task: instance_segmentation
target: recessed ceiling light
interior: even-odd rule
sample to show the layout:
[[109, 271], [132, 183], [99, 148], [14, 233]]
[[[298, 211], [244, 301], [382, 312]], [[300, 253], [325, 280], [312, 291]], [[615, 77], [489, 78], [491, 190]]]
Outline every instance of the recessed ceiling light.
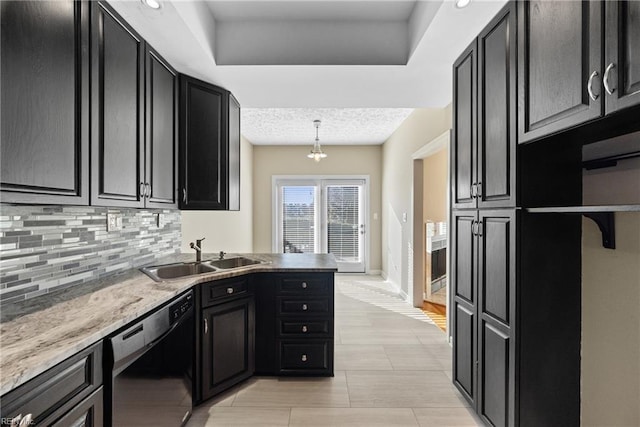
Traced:
[[463, 8], [469, 5], [471, 1], [472, 0], [455, 0], [455, 6], [458, 8]]
[[143, 4], [153, 9], [160, 9], [161, 5], [159, 1], [157, 0], [141, 0]]

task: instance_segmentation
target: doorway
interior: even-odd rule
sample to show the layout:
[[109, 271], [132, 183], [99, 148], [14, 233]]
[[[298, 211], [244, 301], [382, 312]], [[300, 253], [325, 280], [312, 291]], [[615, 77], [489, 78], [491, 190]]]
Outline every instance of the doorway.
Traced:
[[275, 215], [273, 251], [280, 253], [331, 253], [335, 256], [338, 266], [338, 272], [365, 273], [367, 268], [367, 241], [366, 237], [368, 212], [368, 178], [338, 178], [280, 177], [274, 180], [274, 203]]
[[443, 135], [428, 143], [413, 155], [414, 162], [413, 197], [413, 246], [414, 250], [413, 277], [413, 290], [414, 306], [422, 308], [443, 330], [447, 330], [449, 289], [448, 276], [449, 253], [448, 248], [449, 184], [449, 148], [450, 132], [446, 131]]

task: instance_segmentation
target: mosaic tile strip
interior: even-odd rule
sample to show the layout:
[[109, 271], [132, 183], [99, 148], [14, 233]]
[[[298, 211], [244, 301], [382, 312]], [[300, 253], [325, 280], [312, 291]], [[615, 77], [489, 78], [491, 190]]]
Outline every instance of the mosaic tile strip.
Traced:
[[[160, 257], [180, 252], [181, 238], [181, 213], [177, 210], [149, 210], [95, 207], [45, 206], [16, 206], [2, 204], [0, 208], [0, 304], [4, 305], [42, 295], [54, 290], [78, 285], [146, 264]], [[122, 230], [106, 232], [107, 213], [122, 214]], [[164, 225], [159, 229], [157, 225], [157, 214], [163, 215]]]

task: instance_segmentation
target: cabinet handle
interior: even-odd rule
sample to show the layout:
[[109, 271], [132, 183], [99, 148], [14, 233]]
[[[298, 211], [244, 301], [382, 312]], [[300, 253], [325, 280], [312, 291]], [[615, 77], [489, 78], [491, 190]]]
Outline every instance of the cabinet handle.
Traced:
[[305, 324], [303, 327], [302, 325], [302, 332], [304, 332], [304, 333], [308, 332], [308, 328]]
[[482, 183], [480, 182], [479, 181], [476, 185], [476, 196], [477, 198], [481, 198], [482, 194]]
[[306, 354], [303, 354], [301, 358], [302, 362], [306, 362], [307, 360], [308, 359]]
[[234, 288], [230, 287], [228, 288], [227, 289], [227, 294], [233, 294], [234, 290]]
[[140, 197], [142, 198], [146, 197], [145, 192], [145, 184], [142, 182], [140, 182]]
[[148, 183], [146, 183], [145, 186], [145, 191], [146, 189], [145, 195], [148, 199], [151, 195], [151, 185]]
[[478, 221], [477, 224], [477, 236], [482, 237], [483, 233], [483, 223], [482, 221]]
[[615, 88], [611, 88], [609, 84], [609, 75], [613, 68], [615, 68], [615, 64], [614, 63], [610, 63], [607, 67], [604, 74], [603, 81], [604, 86], [606, 91], [609, 95], [613, 95], [616, 89]]
[[474, 236], [476, 235], [476, 231], [477, 221], [473, 220], [471, 226], [471, 232], [472, 236]]
[[304, 290], [305, 289], [307, 288], [307, 284], [306, 282], [302, 282], [301, 286]]
[[186, 203], [187, 203], [187, 192], [186, 188], [183, 188], [183, 202]]
[[476, 197], [476, 183], [473, 183], [471, 186], [470, 191], [470, 195], [472, 199], [475, 199]]
[[207, 335], [208, 331], [208, 322], [206, 318], [204, 320], [204, 334]]
[[593, 79], [599, 75], [598, 71], [594, 71], [590, 76], [589, 78], [587, 87], [588, 93], [590, 97], [593, 101], [595, 101], [599, 98], [599, 94], [594, 94], [593, 91]]
[[307, 304], [302, 304], [302, 309], [303, 311], [307, 311], [308, 307]]

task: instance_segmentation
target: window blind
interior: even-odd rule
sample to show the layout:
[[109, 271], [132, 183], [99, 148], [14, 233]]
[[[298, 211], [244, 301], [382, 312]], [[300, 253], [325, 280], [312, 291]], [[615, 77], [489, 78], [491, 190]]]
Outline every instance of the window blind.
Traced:
[[287, 253], [314, 253], [316, 246], [315, 216], [316, 186], [282, 186], [282, 222], [281, 227], [283, 234], [282, 238], [283, 245], [282, 252]]
[[328, 251], [334, 255], [338, 261], [349, 262], [358, 262], [360, 259], [360, 224], [359, 215], [360, 205], [360, 186], [328, 186], [326, 190], [327, 192], [327, 205]]

